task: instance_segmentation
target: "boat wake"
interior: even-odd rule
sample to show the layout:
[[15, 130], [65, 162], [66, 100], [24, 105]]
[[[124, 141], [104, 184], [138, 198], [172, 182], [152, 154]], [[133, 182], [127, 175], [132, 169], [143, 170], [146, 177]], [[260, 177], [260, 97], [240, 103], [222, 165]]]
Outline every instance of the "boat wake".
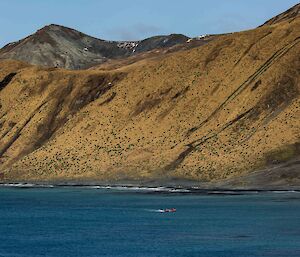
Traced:
[[171, 209], [167, 208], [165, 209], [147, 209], [146, 211], [150, 212], [163, 213], [169, 213], [176, 212], [176, 209], [174, 208], [169, 208]]

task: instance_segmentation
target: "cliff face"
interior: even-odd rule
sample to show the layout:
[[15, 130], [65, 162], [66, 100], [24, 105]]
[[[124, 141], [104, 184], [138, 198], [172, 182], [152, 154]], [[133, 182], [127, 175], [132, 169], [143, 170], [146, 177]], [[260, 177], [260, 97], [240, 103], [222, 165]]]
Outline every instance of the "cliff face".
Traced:
[[[43, 68], [14, 61], [0, 61], [0, 167], [3, 180], [97, 180], [125, 180], [183, 178], [201, 181], [215, 181], [238, 178], [258, 169], [290, 160], [299, 156], [300, 114], [299, 82], [300, 64], [300, 21], [297, 16], [273, 25], [268, 25], [249, 31], [220, 36], [205, 45], [190, 49], [168, 53], [134, 62], [120, 61], [119, 65], [97, 66], [93, 70], [79, 71], [68, 71], [61, 69]], [[299, 174], [282, 174], [282, 184], [299, 184]]]

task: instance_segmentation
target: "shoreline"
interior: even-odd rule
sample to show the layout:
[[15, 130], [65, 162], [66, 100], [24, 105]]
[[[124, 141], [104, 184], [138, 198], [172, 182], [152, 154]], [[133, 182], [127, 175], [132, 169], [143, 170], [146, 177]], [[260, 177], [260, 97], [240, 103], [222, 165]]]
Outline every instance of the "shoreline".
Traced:
[[223, 180], [207, 182], [181, 178], [170, 177], [162, 179], [155, 178], [151, 179], [139, 179], [103, 180], [91, 179], [51, 180], [48, 181], [44, 180], [4, 180], [0, 181], [0, 187], [32, 188], [71, 187], [86, 187], [98, 189], [113, 189], [137, 191], [160, 192], [194, 193], [225, 192], [268, 192], [273, 191], [286, 192], [291, 191], [300, 192], [300, 177], [299, 173], [300, 167], [300, 157], [299, 157], [284, 163], [270, 166], [261, 170], [257, 170], [240, 177], [235, 177]]
[[287, 162], [274, 165], [258, 170], [254, 171], [239, 177], [234, 177], [223, 180], [211, 181], [212, 182], [194, 180], [175, 177], [144, 179], [130, 179], [108, 180], [102, 180], [90, 178], [83, 179], [37, 180], [17, 180], [9, 179], [0, 181], [0, 187], [17, 187], [28, 188], [33, 187], [37, 188], [48, 187], [95, 187], [106, 189], [117, 188], [129, 190], [130, 189], [154, 191], [164, 190], [167, 191], [174, 191], [203, 192], [221, 191], [228, 192], [232, 191], [239, 192], [243, 192], [247, 191], [251, 192], [256, 191], [262, 192], [273, 191], [300, 191], [300, 176], [299, 172], [300, 168], [300, 156]]
[[113, 184], [101, 183], [61, 183], [41, 183], [19, 182], [12, 182], [4, 183], [0, 182], [0, 188], [36, 189], [72, 188], [93, 189], [108, 190], [120, 192], [145, 193], [157, 193], [159, 194], [164, 193], [187, 194], [219, 195], [239, 195], [248, 194], [271, 193], [300, 193], [300, 187], [276, 187], [254, 188], [247, 188], [209, 187], [194, 186], [164, 185], [145, 185], [129, 183], [125, 184], [117, 183]]

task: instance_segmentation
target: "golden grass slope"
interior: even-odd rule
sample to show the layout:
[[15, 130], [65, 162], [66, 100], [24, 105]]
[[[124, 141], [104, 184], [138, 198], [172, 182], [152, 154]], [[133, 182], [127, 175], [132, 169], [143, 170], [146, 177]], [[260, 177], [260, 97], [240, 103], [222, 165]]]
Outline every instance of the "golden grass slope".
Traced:
[[0, 66], [0, 127], [0, 167], [2, 180], [48, 181], [91, 180], [107, 181], [118, 180], [140, 180], [174, 178], [183, 178], [201, 181], [215, 181], [243, 175], [270, 164], [287, 160], [299, 155], [300, 114], [299, 110], [300, 34], [300, 22], [298, 18], [289, 21], [248, 31], [221, 36], [204, 46], [177, 52], [104, 71], [100, 69], [80, 71], [70, 71], [42, 68], [13, 61], [1, 61]]

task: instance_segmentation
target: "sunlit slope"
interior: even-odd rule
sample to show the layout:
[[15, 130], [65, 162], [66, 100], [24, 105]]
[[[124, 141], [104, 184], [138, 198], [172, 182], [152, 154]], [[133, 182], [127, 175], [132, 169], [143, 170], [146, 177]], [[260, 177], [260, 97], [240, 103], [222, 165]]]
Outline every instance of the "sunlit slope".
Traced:
[[221, 36], [206, 45], [189, 50], [176, 52], [157, 58], [142, 61], [110, 71], [66, 71], [58, 69], [47, 69], [9, 61], [0, 62], [0, 87], [0, 150], [2, 179], [13, 180], [104, 180], [186, 178], [201, 181], [212, 181], [243, 175], [262, 167], [291, 159], [299, 155], [300, 114], [299, 110], [300, 34], [300, 23], [298, 18], [249, 31]]

